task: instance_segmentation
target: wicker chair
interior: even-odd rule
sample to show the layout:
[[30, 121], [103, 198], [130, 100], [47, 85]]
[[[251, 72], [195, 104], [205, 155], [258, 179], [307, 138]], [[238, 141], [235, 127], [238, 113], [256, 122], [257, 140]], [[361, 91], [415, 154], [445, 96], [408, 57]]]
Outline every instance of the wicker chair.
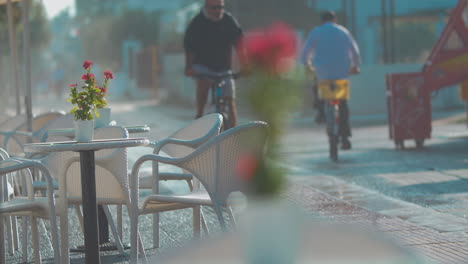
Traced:
[[[227, 206], [227, 199], [230, 193], [244, 190], [244, 183], [236, 174], [236, 164], [239, 158], [248, 153], [262, 155], [267, 136], [267, 124], [263, 122], [252, 122], [236, 127], [224, 132], [208, 141], [186, 156], [174, 158], [150, 154], [142, 156], [137, 160], [132, 169], [131, 184], [131, 208], [130, 212], [131, 224], [131, 263], [137, 263], [138, 258], [136, 244], [138, 240], [138, 216], [151, 213], [172, 210], [176, 207], [187, 208], [204, 205], [213, 207], [223, 230], [226, 226], [221, 211], [222, 207]], [[205, 190], [199, 189], [184, 195], [167, 195], [153, 194], [146, 196], [139, 204], [139, 171], [142, 164], [147, 161], [159, 162], [176, 166], [188, 171], [201, 182]]]
[[[0, 197], [0, 241], [2, 241], [0, 248], [0, 263], [5, 263], [4, 233], [4, 218], [19, 216], [31, 218], [32, 237], [35, 259], [35, 263], [41, 263], [41, 258], [39, 248], [39, 244], [37, 224], [37, 218], [49, 218], [50, 224], [55, 263], [61, 263], [59, 245], [54, 196], [54, 190], [51, 176], [47, 168], [38, 161], [18, 158], [9, 158], [4, 160], [0, 161], [0, 174], [2, 178], [0, 182], [0, 188], [5, 195]], [[47, 197], [35, 197], [32, 186], [32, 175], [29, 169], [35, 168], [41, 171], [47, 183]], [[26, 239], [23, 239], [23, 260], [27, 263], [27, 250]], [[24, 238], [27, 237], [27, 232], [26, 221], [23, 221], [23, 225]], [[5, 152], [2, 150], [2, 158], [6, 157]], [[20, 191], [16, 192], [17, 187]]]

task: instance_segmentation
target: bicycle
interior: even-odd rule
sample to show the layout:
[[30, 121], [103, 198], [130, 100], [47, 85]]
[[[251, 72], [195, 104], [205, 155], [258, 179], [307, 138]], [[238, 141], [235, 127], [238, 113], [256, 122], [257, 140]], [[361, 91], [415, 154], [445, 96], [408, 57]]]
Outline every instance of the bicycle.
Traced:
[[219, 73], [211, 72], [206, 72], [194, 74], [195, 78], [211, 80], [213, 83], [210, 89], [212, 97], [212, 106], [214, 104], [215, 112], [220, 113], [223, 117], [223, 131], [227, 130], [231, 128], [231, 120], [232, 118], [230, 114], [229, 107], [230, 102], [231, 98], [225, 96], [224, 91], [227, 87], [229, 81], [236, 79], [240, 77], [240, 73], [234, 73], [231, 71], [227, 71]]
[[318, 86], [321, 99], [323, 99], [325, 103], [324, 107], [325, 109], [325, 116], [327, 128], [327, 133], [329, 140], [329, 149], [330, 159], [337, 163], [338, 159], [338, 148], [339, 138], [341, 133], [340, 110], [343, 100], [349, 99], [349, 80], [324, 80], [319, 82]]

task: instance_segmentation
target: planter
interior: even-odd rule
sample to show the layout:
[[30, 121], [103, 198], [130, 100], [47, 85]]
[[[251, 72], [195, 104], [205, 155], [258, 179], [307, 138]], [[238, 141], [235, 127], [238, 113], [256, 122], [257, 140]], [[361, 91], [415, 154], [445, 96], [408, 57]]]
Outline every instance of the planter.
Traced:
[[93, 140], [94, 128], [94, 121], [92, 120], [75, 120], [75, 140], [78, 142], [89, 142]]
[[99, 114], [99, 117], [96, 117], [95, 122], [95, 128], [100, 128], [109, 126], [110, 121], [111, 117], [111, 108], [98, 108], [97, 110]]

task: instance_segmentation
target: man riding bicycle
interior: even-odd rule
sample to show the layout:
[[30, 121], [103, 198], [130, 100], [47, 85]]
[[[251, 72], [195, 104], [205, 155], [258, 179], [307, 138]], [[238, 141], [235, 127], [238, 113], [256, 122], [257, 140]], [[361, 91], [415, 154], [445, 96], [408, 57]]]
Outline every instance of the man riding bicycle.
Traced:
[[[237, 22], [232, 15], [224, 11], [224, 0], [205, 0], [203, 8], [199, 14], [195, 16], [188, 26], [186, 30], [184, 38], [185, 60], [185, 75], [191, 77], [196, 77], [197, 74], [212, 73], [221, 73], [231, 70], [232, 62], [232, 50], [239, 45], [243, 35], [242, 30]], [[228, 127], [234, 127], [237, 122], [237, 114], [235, 100], [235, 88], [234, 81], [231, 79], [224, 89], [223, 94], [228, 105], [229, 111]], [[197, 109], [196, 118], [202, 117], [212, 81], [208, 79], [197, 79], [197, 91], [196, 95]]]
[[[351, 74], [359, 74], [360, 56], [359, 49], [355, 41], [347, 29], [337, 24], [337, 19], [334, 12], [328, 11], [321, 15], [322, 24], [311, 31], [307, 39], [300, 59], [302, 64], [306, 65], [307, 70], [314, 71], [319, 82], [324, 81], [347, 80]], [[339, 128], [340, 141], [342, 150], [351, 149], [351, 142], [348, 140], [351, 135], [351, 130], [349, 122], [349, 110], [347, 100], [343, 99], [340, 103], [339, 119], [340, 123]]]

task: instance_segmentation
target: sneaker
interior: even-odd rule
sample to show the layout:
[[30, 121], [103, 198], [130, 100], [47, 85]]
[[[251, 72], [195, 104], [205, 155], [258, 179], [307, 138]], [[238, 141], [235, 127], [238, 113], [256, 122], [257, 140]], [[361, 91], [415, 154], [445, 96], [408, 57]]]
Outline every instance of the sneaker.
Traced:
[[344, 138], [346, 139], [342, 139], [341, 144], [341, 149], [344, 150], [350, 150], [352, 148], [351, 143], [349, 140], [350, 139]]

